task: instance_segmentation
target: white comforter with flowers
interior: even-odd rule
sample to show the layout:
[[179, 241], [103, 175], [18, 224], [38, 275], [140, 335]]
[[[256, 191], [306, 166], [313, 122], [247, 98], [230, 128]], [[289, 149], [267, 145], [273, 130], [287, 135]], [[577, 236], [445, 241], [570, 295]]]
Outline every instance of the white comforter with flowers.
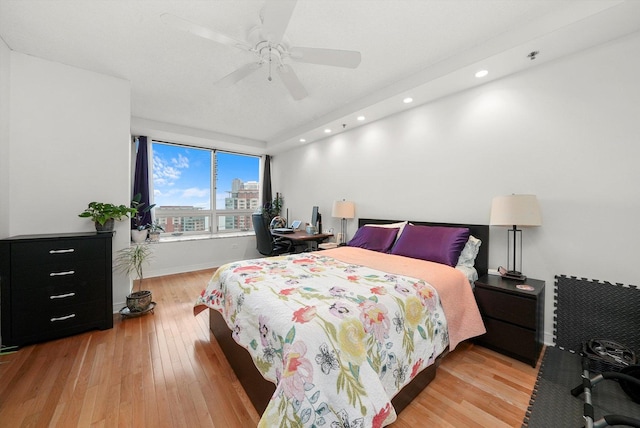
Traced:
[[390, 399], [444, 351], [448, 344], [447, 322], [435, 289], [423, 280], [386, 273], [367, 267], [345, 263], [317, 252], [236, 262], [220, 267], [196, 302], [196, 307], [203, 305], [220, 311], [233, 332], [234, 339], [248, 350], [263, 376], [277, 385], [276, 390], [258, 426], [271, 427], [381, 427], [391, 423], [397, 418]]

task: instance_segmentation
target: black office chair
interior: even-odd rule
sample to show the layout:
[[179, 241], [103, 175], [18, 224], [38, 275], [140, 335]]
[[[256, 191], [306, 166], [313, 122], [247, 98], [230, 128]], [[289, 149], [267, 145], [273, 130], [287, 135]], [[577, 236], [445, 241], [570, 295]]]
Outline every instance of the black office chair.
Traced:
[[257, 249], [261, 255], [272, 256], [290, 253], [294, 251], [293, 243], [289, 240], [276, 238], [271, 235], [268, 225], [267, 219], [261, 214], [252, 214], [252, 222], [256, 237]]

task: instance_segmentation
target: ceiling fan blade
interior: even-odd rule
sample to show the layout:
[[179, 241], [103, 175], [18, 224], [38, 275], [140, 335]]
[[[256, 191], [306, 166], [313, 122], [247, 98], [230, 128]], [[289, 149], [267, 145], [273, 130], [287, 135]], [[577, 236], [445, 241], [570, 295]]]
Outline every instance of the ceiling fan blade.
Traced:
[[308, 94], [306, 90], [291, 67], [288, 65], [283, 65], [279, 67], [278, 66], [277, 71], [283, 83], [290, 93], [294, 100], [300, 100], [306, 97]]
[[350, 68], [357, 68], [361, 61], [361, 53], [357, 51], [353, 51], [329, 49], [301, 47], [292, 47], [289, 51], [291, 58], [296, 61], [316, 64]]
[[223, 44], [235, 47], [244, 50], [251, 50], [251, 46], [247, 43], [210, 29], [171, 14], [165, 13], [161, 15], [161, 19], [164, 23], [186, 32]]
[[294, 10], [297, 2], [297, 0], [267, 0], [262, 11], [262, 34], [265, 39], [275, 44], [277, 44], [281, 42]]
[[257, 70], [262, 67], [262, 63], [249, 63], [232, 72], [221, 79], [216, 83], [224, 87], [228, 87], [235, 84]]

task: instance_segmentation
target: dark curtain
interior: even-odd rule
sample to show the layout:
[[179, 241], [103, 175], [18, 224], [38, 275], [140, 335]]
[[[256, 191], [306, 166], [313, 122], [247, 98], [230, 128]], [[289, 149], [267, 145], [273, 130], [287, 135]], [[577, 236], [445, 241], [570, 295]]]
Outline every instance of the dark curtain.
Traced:
[[271, 159], [269, 155], [265, 155], [264, 160], [263, 182], [262, 193], [262, 200], [263, 206], [267, 206], [267, 204], [271, 204], [273, 198], [272, 196], [271, 177], [271, 173], [270, 169]]
[[147, 137], [141, 135], [138, 139], [136, 159], [134, 181], [132, 198], [139, 193], [141, 194], [141, 207], [139, 215], [141, 218], [140, 224], [144, 225], [152, 223], [151, 212], [149, 211], [144, 212], [144, 209], [150, 206], [149, 189], [148, 162]]

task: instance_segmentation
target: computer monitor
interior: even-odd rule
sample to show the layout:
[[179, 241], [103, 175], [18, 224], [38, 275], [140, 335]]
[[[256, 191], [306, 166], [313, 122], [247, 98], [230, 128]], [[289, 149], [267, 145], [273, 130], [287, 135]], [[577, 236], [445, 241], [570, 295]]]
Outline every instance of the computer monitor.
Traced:
[[317, 233], [322, 233], [322, 225], [321, 214], [319, 213], [318, 206], [314, 206], [312, 210], [312, 212], [311, 225], [315, 227]]

